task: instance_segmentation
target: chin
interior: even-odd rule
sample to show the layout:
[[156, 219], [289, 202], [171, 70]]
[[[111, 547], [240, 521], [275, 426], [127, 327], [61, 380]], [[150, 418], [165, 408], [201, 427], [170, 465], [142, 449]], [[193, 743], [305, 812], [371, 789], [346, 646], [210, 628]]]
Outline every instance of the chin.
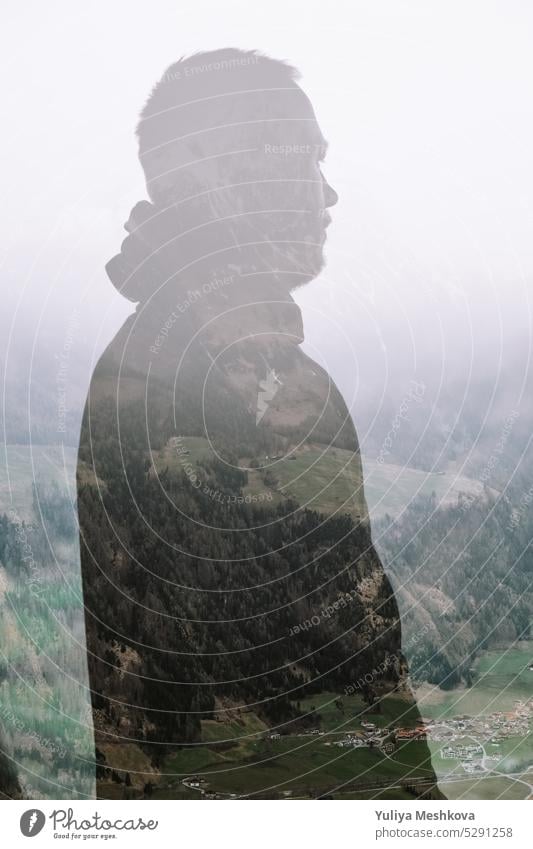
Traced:
[[282, 273], [286, 272], [290, 290], [295, 290], [305, 285], [318, 276], [325, 266], [324, 247], [326, 235], [325, 230], [321, 230], [312, 234], [308, 232], [305, 236], [300, 232], [291, 231], [290, 235], [287, 231], [276, 234], [271, 242], [277, 247], [275, 261]]
[[313, 245], [309, 253], [309, 267], [312, 275], [311, 279], [317, 276], [324, 268], [326, 264], [326, 261], [324, 253], [324, 243], [325, 239], [323, 238], [317, 245]]
[[318, 248], [311, 253], [305, 253], [305, 262], [303, 256], [299, 270], [301, 272], [296, 275], [291, 275], [291, 292], [308, 284], [318, 276], [324, 268], [326, 263], [322, 248]]

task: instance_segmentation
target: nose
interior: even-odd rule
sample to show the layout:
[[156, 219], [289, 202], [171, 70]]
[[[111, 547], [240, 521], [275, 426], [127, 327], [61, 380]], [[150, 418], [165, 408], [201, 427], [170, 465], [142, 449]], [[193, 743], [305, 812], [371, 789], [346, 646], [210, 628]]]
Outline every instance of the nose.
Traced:
[[338, 195], [336, 191], [330, 185], [324, 177], [324, 202], [326, 208], [334, 206], [338, 201]]

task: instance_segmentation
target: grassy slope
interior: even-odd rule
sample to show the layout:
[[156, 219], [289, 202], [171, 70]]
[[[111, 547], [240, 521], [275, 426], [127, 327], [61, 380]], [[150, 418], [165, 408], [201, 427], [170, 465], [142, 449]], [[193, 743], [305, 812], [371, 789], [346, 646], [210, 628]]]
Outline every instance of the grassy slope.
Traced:
[[[307, 446], [280, 460], [268, 460], [268, 467], [278, 482], [272, 489], [264, 485], [260, 471], [251, 470], [248, 475], [249, 479], [245, 492], [258, 496], [268, 490], [274, 501], [291, 496], [301, 504], [325, 513], [349, 512], [356, 517], [366, 512], [362, 494], [362, 483], [359, 473], [359, 464], [352, 452], [337, 448], [324, 450], [323, 446]], [[379, 464], [372, 460], [364, 459], [364, 491], [372, 518], [379, 518], [387, 513], [397, 517], [410, 501], [420, 494], [430, 495], [434, 491], [439, 504], [448, 505], [456, 502], [460, 493], [481, 495], [484, 487], [477, 481], [453, 474], [435, 474], [391, 464]], [[154, 453], [154, 462], [159, 472], [167, 466], [176, 469], [188, 462], [194, 466], [202, 458], [212, 456], [208, 441], [199, 437], [182, 437], [180, 443], [189, 453], [180, 457], [175, 446], [169, 444], [161, 451]]]

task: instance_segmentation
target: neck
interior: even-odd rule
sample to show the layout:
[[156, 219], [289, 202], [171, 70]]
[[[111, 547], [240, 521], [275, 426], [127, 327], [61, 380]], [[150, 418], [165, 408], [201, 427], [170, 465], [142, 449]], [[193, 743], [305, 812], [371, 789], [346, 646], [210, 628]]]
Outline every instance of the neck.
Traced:
[[207, 344], [221, 345], [252, 336], [259, 340], [274, 334], [281, 341], [299, 344], [303, 339], [301, 314], [290, 293], [291, 284], [302, 281], [302, 274], [297, 267], [297, 254], [280, 253], [280, 246], [271, 243], [265, 238], [244, 244], [220, 222], [212, 221], [204, 228], [185, 228], [176, 218], [175, 209], [161, 210], [146, 201], [135, 206], [125, 228], [130, 233], [123, 243], [121, 251], [107, 266], [108, 273], [116, 288], [133, 301], [138, 301], [137, 318], [147, 330], [156, 334], [170, 321], [172, 329], [164, 346], [170, 351], [174, 339], [176, 350], [196, 333], [201, 333]]

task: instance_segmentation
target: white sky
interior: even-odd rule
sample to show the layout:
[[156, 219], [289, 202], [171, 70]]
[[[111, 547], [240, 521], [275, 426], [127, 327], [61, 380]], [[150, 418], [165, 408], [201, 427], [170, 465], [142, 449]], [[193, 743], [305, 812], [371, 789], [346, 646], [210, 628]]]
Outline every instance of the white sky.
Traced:
[[299, 296], [309, 309], [306, 323], [308, 339], [334, 361], [330, 321], [337, 322], [348, 337], [366, 338], [366, 350], [379, 344], [390, 352], [397, 342], [413, 353], [413, 366], [431, 345], [444, 345], [449, 357], [458, 346], [500, 345], [519, 331], [529, 332], [531, 281], [533, 277], [533, 3], [523, 0], [323, 0], [112, 0], [5, 1], [0, 49], [5, 83], [2, 177], [5, 184], [0, 215], [4, 242], [3, 302], [13, 306], [24, 291], [17, 321], [21, 328], [42, 314], [43, 326], [66, 320], [74, 305], [83, 310], [86, 341], [91, 347], [101, 320], [110, 309], [97, 349], [110, 337], [125, 308], [108, 283], [102, 266], [119, 248], [130, 207], [145, 194], [133, 133], [138, 112], [150, 89], [167, 65], [185, 53], [227, 46], [256, 48], [297, 65], [330, 146], [325, 172], [341, 196], [328, 237], [328, 267], [323, 277]]

